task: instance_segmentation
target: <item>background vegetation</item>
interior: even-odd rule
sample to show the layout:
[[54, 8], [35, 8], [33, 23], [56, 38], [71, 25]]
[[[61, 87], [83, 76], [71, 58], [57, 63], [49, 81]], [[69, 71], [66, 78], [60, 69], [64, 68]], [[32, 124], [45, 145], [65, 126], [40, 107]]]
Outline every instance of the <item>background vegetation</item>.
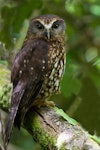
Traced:
[[[45, 14], [56, 14], [60, 16], [65, 19], [67, 26], [66, 32], [67, 40], [66, 44], [67, 54], [67, 62], [65, 74], [62, 82], [61, 89], [61, 94], [53, 98], [58, 106], [66, 111], [69, 115], [75, 119], [87, 130], [91, 133], [100, 136], [100, 0], [53, 0], [55, 1], [49, 0], [0, 0], [0, 72], [4, 67], [11, 68], [12, 61], [15, 55], [21, 46], [27, 30], [29, 19], [38, 15]], [[40, 150], [39, 146], [36, 144], [23, 128], [20, 133], [17, 129], [14, 129], [11, 142], [14, 146], [16, 150], [28, 150], [26, 149], [33, 150]]]

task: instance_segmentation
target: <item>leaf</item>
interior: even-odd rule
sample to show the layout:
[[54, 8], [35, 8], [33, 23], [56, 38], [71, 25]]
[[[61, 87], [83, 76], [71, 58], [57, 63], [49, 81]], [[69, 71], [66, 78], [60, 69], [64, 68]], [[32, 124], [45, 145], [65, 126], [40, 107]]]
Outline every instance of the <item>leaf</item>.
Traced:
[[57, 115], [58, 114], [61, 116], [67, 121], [71, 124], [73, 125], [77, 125], [79, 123], [77, 121], [70, 117], [61, 109], [56, 108]]

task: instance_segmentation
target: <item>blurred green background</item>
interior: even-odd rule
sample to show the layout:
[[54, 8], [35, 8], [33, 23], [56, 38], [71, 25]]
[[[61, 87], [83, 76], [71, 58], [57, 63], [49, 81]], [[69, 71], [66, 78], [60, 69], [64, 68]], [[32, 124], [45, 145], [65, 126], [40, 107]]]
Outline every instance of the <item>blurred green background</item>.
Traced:
[[[0, 0], [0, 63], [10, 69], [11, 67], [12, 61], [16, 53], [20, 49], [27, 30], [30, 18], [35, 17], [42, 14], [55, 14], [60, 16], [65, 19], [67, 26], [66, 33], [67, 39], [66, 46], [67, 52], [66, 59], [67, 57], [67, 62], [65, 74], [61, 86], [61, 94], [53, 98], [56, 104], [72, 117], [78, 121], [82, 126], [92, 134], [96, 134], [96, 135], [100, 136], [100, 0], [21, 0]], [[14, 129], [12, 136], [11, 143], [11, 149], [16, 150], [41, 150], [40, 146], [33, 141], [31, 136], [22, 128], [20, 133], [17, 129]]]

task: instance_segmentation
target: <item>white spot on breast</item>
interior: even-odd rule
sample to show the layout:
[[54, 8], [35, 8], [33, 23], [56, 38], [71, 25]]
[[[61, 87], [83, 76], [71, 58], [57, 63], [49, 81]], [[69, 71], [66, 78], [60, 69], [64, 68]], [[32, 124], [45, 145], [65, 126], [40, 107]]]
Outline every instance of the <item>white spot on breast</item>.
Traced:
[[51, 79], [53, 79], [54, 73], [55, 73], [55, 69], [54, 67], [49, 77]]
[[33, 66], [32, 68], [31, 66], [31, 70], [34, 70]]
[[55, 73], [55, 69], [54, 67], [51, 74], [54, 74]]
[[56, 80], [55, 85], [57, 88], [59, 85], [59, 80]]
[[26, 60], [24, 58], [24, 63], [26, 63]]
[[43, 66], [42, 68], [44, 71], [45, 67], [45, 66]]
[[54, 66], [56, 68], [58, 64], [58, 62], [56, 62]]
[[46, 77], [48, 77], [48, 74], [46, 74]]
[[63, 73], [63, 70], [61, 68], [59, 71], [59, 77], [61, 77]]
[[61, 67], [63, 67], [63, 61], [60, 61]]
[[43, 60], [42, 62], [44, 65], [45, 61], [45, 60]]
[[19, 73], [22, 74], [22, 70], [20, 70]]
[[54, 75], [50, 75], [49, 78], [51, 80], [53, 80], [54, 77], [52, 76]]

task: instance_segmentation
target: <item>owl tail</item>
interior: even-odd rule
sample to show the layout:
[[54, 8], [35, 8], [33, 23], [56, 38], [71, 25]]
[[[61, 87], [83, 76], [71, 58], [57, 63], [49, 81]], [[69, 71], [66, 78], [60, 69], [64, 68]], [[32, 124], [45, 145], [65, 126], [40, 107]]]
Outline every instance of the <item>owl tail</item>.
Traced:
[[16, 115], [16, 114], [18, 110], [19, 105], [25, 91], [25, 86], [20, 84], [18, 84], [14, 89], [12, 94], [11, 101], [11, 106], [10, 113], [8, 119], [8, 121], [5, 132], [5, 141], [4, 146], [5, 150], [7, 150], [7, 146], [9, 142], [11, 134], [12, 129]]

